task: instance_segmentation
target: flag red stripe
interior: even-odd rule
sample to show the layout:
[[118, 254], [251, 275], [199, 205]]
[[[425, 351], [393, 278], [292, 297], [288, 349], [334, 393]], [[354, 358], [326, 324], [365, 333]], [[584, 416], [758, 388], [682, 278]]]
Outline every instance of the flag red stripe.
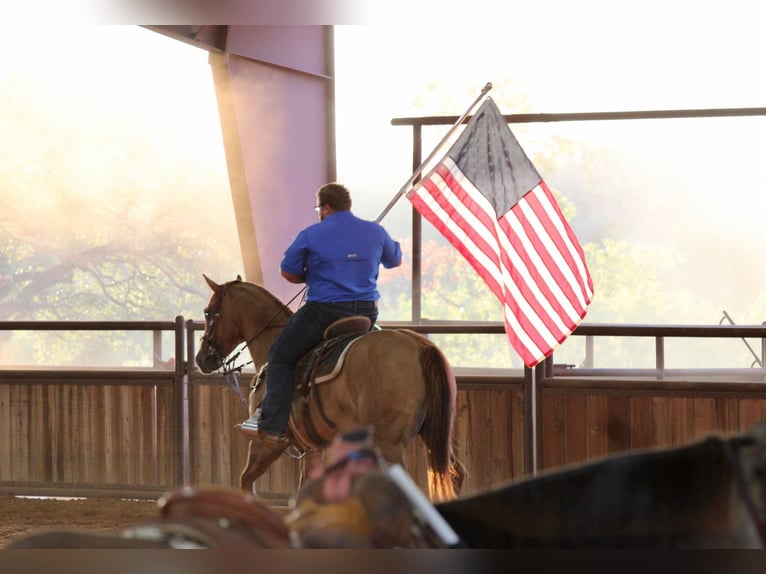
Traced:
[[526, 304], [526, 311], [522, 312], [519, 302], [515, 301], [507, 303], [513, 314], [517, 319], [520, 327], [539, 349], [551, 348], [552, 343], [550, 339], [560, 343], [562, 333], [567, 329], [559, 317], [564, 313], [550, 289], [549, 284], [539, 273], [537, 263], [533, 260], [520, 237], [509, 230], [507, 218], [516, 216], [513, 208], [500, 222], [500, 226], [505, 231], [513, 251], [519, 257], [515, 265], [510, 262], [508, 256], [504, 257], [505, 264], [509, 271], [509, 278], [516, 286]]
[[[541, 275], [536, 264], [531, 258], [520, 237], [511, 231], [508, 225], [507, 218], [517, 216], [514, 207], [510, 213], [500, 220], [500, 226], [506, 234], [514, 252], [518, 255], [520, 262], [515, 265], [511, 264], [507, 255], [503, 257], [505, 265], [511, 275], [511, 279], [517, 286], [522, 296], [536, 317], [543, 325], [546, 331], [558, 341], [562, 330], [560, 326], [556, 324], [554, 318], [543, 306], [543, 300], [552, 306], [552, 312], [559, 316], [564, 312], [549, 287], [547, 282]], [[511, 307], [513, 313], [518, 319], [524, 330], [530, 338], [534, 340], [537, 346], [542, 349], [549, 347], [550, 343], [544, 340], [540, 330], [532, 325], [527, 319], [528, 313], [520, 313], [519, 305], [514, 303]], [[522, 268], [526, 271], [527, 279], [519, 272]]]
[[[431, 206], [425, 203], [420, 194], [411, 196], [411, 200], [420, 213], [440, 231], [477, 271], [496, 297], [502, 301], [503, 286], [497, 279], [500, 269], [497, 257], [497, 250], [488, 244], [479, 232], [474, 224], [468, 222], [465, 218], [445, 196], [439, 187], [439, 183], [443, 183], [455, 194], [455, 198], [478, 220], [485, 229], [491, 232], [496, 243], [494, 224], [486, 215], [484, 211], [465, 191], [450, 173], [448, 168], [440, 164], [422, 183], [421, 194], [424, 187], [436, 204], [444, 210], [444, 214], [437, 214]], [[460, 238], [453, 229], [456, 227], [465, 234], [466, 238]], [[480, 262], [486, 258], [486, 263]]]
[[[566, 261], [567, 266], [578, 283], [580, 293], [592, 295], [592, 282], [586, 270], [584, 277], [580, 268], [584, 269], [584, 254], [571, 228], [568, 224], [552, 193], [543, 180], [540, 185], [541, 193], [547, 200], [547, 207], [555, 213], [558, 223], [566, 233], [566, 237], [562, 236], [558, 228], [549, 217], [548, 213], [542, 205], [539, 196], [529, 194], [529, 202], [535, 204], [535, 211], [541, 218], [550, 237], [556, 244], [559, 252]], [[574, 259], [574, 254], [570, 251], [570, 247], [576, 250], [580, 264]]]
[[[571, 315], [571, 311], [565, 310], [552, 292], [553, 289], [562, 294], [574, 311], [579, 315], [580, 301], [572, 289], [553, 252], [549, 251], [537, 230], [530, 222], [524, 210], [525, 206], [529, 207], [538, 219], [541, 219], [547, 233], [552, 226], [547, 219], [547, 215], [536, 200], [533, 194], [528, 193], [511, 211], [515, 216], [524, 232], [524, 236], [530, 243], [533, 249], [532, 253], [527, 252], [526, 262], [535, 279], [536, 284], [550, 302], [555, 305], [556, 311], [559, 316], [566, 317]], [[542, 266], [538, 265], [532, 258], [533, 254], [540, 258]], [[519, 237], [509, 228], [506, 233], [513, 237]], [[561, 245], [554, 242], [555, 248], [561, 250]], [[543, 273], [547, 274], [551, 279], [542, 277]], [[558, 232], [553, 228], [552, 233], [556, 234]], [[506, 222], [501, 221], [501, 225]]]

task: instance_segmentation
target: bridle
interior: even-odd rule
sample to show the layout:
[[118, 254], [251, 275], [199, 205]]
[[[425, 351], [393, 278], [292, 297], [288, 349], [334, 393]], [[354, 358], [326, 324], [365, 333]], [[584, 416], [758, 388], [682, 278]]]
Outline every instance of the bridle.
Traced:
[[306, 286], [294, 296], [287, 304], [283, 304], [275, 314], [253, 335], [238, 345], [224, 357], [220, 344], [215, 337], [215, 333], [220, 317], [220, 308], [231, 282], [222, 285], [220, 295], [216, 292], [216, 298], [211, 306], [204, 308], [204, 314], [206, 326], [200, 342], [201, 348], [206, 342], [208, 349], [208, 354], [212, 355], [219, 366], [218, 370], [224, 376], [227, 386], [231, 387], [238, 396], [245, 408], [249, 408], [248, 402], [243, 393], [239, 380], [239, 375], [244, 367], [253, 363], [253, 359], [237, 365], [238, 359], [244, 350], [268, 328], [272, 326], [273, 321], [300, 295], [305, 291]]
[[205, 308], [203, 312], [206, 326], [200, 341], [200, 346], [207, 344], [208, 350], [208, 354], [214, 357], [217, 365], [223, 366], [226, 358], [222, 353], [220, 345], [215, 337], [215, 331], [217, 327], [217, 322], [220, 317], [220, 309], [223, 299], [226, 294], [226, 290], [229, 284], [222, 285], [220, 296], [217, 296], [212, 305]]
[[201, 346], [206, 343], [208, 347], [208, 354], [213, 355], [221, 373], [226, 376], [234, 373], [238, 373], [246, 366], [253, 363], [252, 359], [241, 364], [235, 363], [243, 351], [267, 329], [273, 326], [274, 320], [288, 308], [291, 303], [305, 291], [306, 287], [302, 288], [288, 303], [282, 305], [276, 313], [267, 321], [261, 327], [256, 333], [238, 345], [230, 352], [224, 356], [219, 343], [214, 336], [220, 316], [220, 308], [230, 283], [223, 284], [220, 294], [213, 302], [211, 306], [204, 309], [206, 328], [201, 338]]

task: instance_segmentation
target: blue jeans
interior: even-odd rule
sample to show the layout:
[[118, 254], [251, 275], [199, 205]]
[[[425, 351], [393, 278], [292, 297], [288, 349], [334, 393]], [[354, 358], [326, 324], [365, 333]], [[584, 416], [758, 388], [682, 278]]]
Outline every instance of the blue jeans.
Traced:
[[293, 373], [300, 359], [322, 340], [325, 329], [338, 319], [354, 315], [365, 315], [375, 324], [378, 314], [376, 301], [355, 301], [354, 302], [330, 303], [307, 302], [292, 316], [270, 348], [267, 356], [266, 391], [261, 406], [259, 429], [274, 434], [282, 435], [287, 431], [294, 387]]

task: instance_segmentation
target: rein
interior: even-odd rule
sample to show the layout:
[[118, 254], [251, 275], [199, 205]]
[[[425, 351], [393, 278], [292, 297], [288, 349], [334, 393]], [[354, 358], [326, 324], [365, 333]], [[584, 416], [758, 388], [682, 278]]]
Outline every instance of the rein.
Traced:
[[270, 327], [272, 322], [299, 296], [307, 289], [304, 287], [284, 305], [251, 337], [234, 348], [227, 356], [222, 359], [222, 366], [220, 367], [222, 374], [227, 375], [235, 371], [241, 371], [242, 368], [253, 363], [252, 359], [237, 366], [232, 366], [246, 348], [263, 333], [266, 329]]
[[[218, 370], [224, 377], [227, 385], [233, 389], [247, 410], [249, 407], [248, 403], [242, 391], [239, 379], [239, 375], [244, 367], [253, 363], [253, 359], [238, 365], [235, 364], [242, 352], [268, 328], [272, 326], [272, 322], [298, 297], [308, 288], [304, 286], [301, 290], [286, 303], [282, 305], [279, 309], [254, 335], [238, 345], [225, 357], [220, 358], [221, 365]], [[213, 331], [220, 314], [217, 308], [213, 319], [209, 326], [212, 332], [206, 334], [208, 343], [218, 358], [220, 354], [219, 345], [215, 339]], [[225, 295], [225, 291], [221, 294], [216, 307], [220, 307], [220, 302]]]

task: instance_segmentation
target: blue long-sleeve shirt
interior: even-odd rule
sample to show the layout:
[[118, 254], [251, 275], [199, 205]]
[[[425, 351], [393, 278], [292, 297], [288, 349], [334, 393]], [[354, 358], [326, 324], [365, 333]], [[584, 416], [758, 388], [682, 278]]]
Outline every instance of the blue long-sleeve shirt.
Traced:
[[307, 301], [324, 302], [365, 301], [376, 301], [380, 297], [377, 285], [380, 264], [389, 269], [401, 264], [402, 255], [400, 246], [380, 224], [358, 218], [349, 211], [338, 211], [329, 215], [323, 220], [301, 231], [286, 251], [280, 266], [284, 272], [304, 277], [307, 285]]

